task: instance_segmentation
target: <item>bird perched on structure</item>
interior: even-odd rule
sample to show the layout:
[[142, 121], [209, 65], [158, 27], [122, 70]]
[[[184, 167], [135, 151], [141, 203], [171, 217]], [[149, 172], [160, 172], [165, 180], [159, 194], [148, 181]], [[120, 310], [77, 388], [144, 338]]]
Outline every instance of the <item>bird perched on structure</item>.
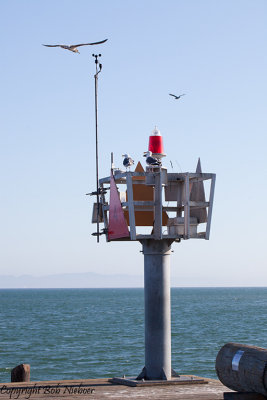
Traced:
[[186, 94], [182, 94], [178, 96], [177, 96], [173, 94], [169, 94], [169, 95], [174, 97], [176, 100], [181, 98], [181, 97], [185, 95]]
[[49, 45], [43, 44], [43, 46], [50, 47], [61, 47], [61, 48], [69, 50], [75, 53], [79, 53], [77, 47], [91, 45], [96, 45], [104, 43], [109, 39], [105, 39], [105, 40], [97, 42], [81, 44], [71, 45], [60, 45], [62, 44], [54, 45]]
[[144, 152], [144, 157], [146, 157], [146, 161], [147, 165], [152, 166], [160, 166], [162, 165], [160, 160], [156, 159], [157, 158], [152, 157], [152, 152], [150, 151], [146, 151], [148, 152]]
[[134, 164], [134, 160], [127, 154], [125, 154], [121, 156], [124, 157], [123, 164], [125, 168], [126, 166], [126, 169], [132, 167], [130, 166]]

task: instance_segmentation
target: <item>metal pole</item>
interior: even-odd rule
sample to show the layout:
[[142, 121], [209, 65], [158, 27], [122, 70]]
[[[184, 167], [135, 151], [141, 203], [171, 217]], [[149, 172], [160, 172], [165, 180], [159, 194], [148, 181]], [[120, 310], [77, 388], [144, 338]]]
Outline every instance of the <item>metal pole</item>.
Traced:
[[98, 96], [97, 98], [98, 90], [98, 75], [102, 68], [102, 66], [100, 63], [99, 66], [100, 68], [98, 70], [98, 57], [102, 56], [101, 55], [101, 54], [96, 55], [94, 54], [91, 56], [95, 57], [96, 71], [95, 76], [94, 74], [95, 84], [95, 130], [96, 150], [96, 179], [97, 211], [97, 241], [99, 244], [99, 238], [100, 234], [99, 229], [99, 216], [100, 210], [99, 191], [99, 178], [98, 157]]
[[171, 241], [166, 239], [164, 240], [156, 240], [149, 239], [142, 240], [144, 259], [144, 286], [145, 308], [145, 359], [144, 378], [150, 380], [170, 380], [172, 375], [171, 364], [171, 321], [170, 298], [170, 265]]

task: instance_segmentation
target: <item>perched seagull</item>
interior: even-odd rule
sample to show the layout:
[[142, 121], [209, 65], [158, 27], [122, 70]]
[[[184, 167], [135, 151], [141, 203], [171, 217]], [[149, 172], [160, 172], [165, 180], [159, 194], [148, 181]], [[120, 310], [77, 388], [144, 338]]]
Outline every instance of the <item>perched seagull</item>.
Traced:
[[43, 46], [50, 47], [61, 47], [61, 48], [69, 50], [75, 53], [79, 53], [77, 47], [91, 45], [96, 45], [104, 43], [109, 39], [105, 39], [105, 40], [97, 42], [81, 44], [73, 45], [49, 45], [43, 44]]
[[132, 167], [130, 166], [134, 164], [134, 160], [127, 154], [125, 154], [121, 156], [124, 157], [123, 164], [125, 168], [126, 166], [126, 169]]
[[148, 152], [144, 152], [144, 157], [146, 157], [146, 161], [147, 165], [151, 166], [155, 165], [153, 166], [160, 166], [162, 165], [160, 160], [155, 159], [157, 158], [152, 157], [152, 152], [150, 151], [146, 151]]
[[169, 94], [169, 95], [174, 97], [176, 100], [181, 98], [181, 97], [185, 95], [186, 94], [182, 94], [178, 96], [177, 96], [173, 94]]

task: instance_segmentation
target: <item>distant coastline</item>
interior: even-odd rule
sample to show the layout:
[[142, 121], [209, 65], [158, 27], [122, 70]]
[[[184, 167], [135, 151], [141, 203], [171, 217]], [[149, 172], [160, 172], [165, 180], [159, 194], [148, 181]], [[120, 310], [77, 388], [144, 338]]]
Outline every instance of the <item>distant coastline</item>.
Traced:
[[[92, 272], [88, 272], [86, 273], [77, 273], [53, 274], [40, 276], [26, 275], [15, 276], [11, 275], [0, 275], [0, 289], [59, 289], [64, 288], [68, 289], [87, 288], [144, 288], [143, 275], [117, 274], [100, 274]], [[211, 288], [220, 287], [224, 288], [245, 287], [266, 287], [266, 285], [250, 285], [245, 282], [238, 284], [240, 285], [229, 284], [229, 282], [221, 282], [217, 283], [195, 277], [194, 281], [179, 277], [172, 277], [171, 282], [171, 287], [188, 288]]]
[[16, 276], [8, 275], [0, 275], [0, 288], [5, 289], [12, 288], [16, 289], [23, 288], [112, 288], [116, 287], [120, 288], [129, 287], [143, 287], [143, 277], [141, 276], [128, 275], [124, 274], [104, 275], [91, 272], [86, 273], [76, 273], [60, 274], [39, 276], [27, 275]]

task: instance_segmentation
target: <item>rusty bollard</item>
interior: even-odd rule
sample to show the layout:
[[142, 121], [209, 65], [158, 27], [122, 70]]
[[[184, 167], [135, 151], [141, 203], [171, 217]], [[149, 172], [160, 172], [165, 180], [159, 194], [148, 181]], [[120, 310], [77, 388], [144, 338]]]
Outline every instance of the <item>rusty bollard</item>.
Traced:
[[11, 382], [29, 382], [30, 380], [30, 365], [28, 364], [20, 364], [11, 370]]

